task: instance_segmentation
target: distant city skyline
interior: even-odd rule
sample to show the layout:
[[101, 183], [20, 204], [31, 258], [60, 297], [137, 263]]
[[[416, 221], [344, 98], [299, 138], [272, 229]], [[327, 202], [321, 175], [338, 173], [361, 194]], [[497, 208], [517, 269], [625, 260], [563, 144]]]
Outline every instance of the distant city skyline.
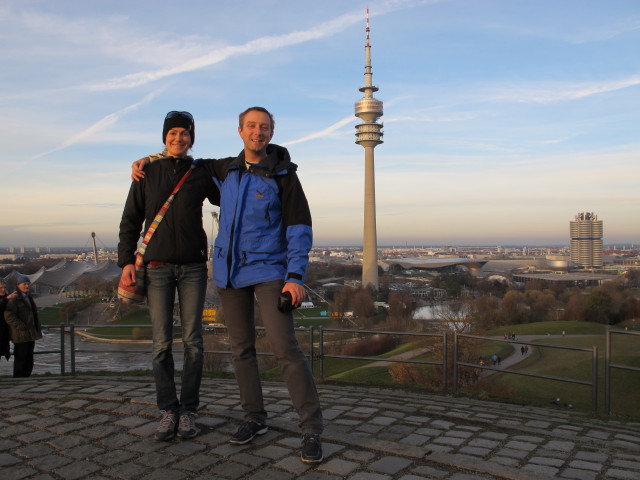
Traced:
[[[2, 50], [0, 141], [5, 149], [0, 158], [0, 247], [83, 246], [93, 231], [106, 246], [115, 246], [132, 160], [161, 149], [162, 120], [168, 110], [188, 110], [195, 115], [197, 135], [193, 153], [197, 158], [237, 155], [243, 146], [237, 135], [237, 114], [248, 106], [261, 105], [275, 113], [276, 127], [273, 141], [289, 148], [308, 198], [313, 218], [314, 245], [362, 246], [364, 167], [361, 147], [355, 144], [354, 94], [362, 84], [365, 10], [369, 6], [374, 57], [373, 72], [384, 106], [384, 143], [375, 149], [377, 245], [570, 245], [569, 221], [579, 211], [595, 211], [605, 224], [604, 245], [640, 244], [640, 134], [640, 3], [634, 0], [539, 2], [451, 0], [393, 0], [302, 2], [226, 2], [191, 1], [183, 22], [177, 22], [174, 5], [164, 2], [5, 0], [0, 7]], [[205, 205], [204, 230], [211, 233], [211, 206]]]

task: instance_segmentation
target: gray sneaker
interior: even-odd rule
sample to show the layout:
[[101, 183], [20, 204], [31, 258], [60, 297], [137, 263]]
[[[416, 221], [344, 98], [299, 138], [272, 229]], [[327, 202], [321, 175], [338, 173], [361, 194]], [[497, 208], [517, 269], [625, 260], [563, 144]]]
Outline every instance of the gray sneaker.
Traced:
[[196, 414], [192, 412], [185, 412], [180, 415], [179, 420], [178, 431], [177, 433], [179, 438], [186, 439], [190, 439], [196, 437], [201, 430], [195, 425], [195, 420]]
[[170, 410], [161, 410], [162, 416], [161, 420], [154, 434], [155, 439], [161, 441], [168, 441], [172, 440], [175, 436], [176, 428], [178, 419], [177, 414]]

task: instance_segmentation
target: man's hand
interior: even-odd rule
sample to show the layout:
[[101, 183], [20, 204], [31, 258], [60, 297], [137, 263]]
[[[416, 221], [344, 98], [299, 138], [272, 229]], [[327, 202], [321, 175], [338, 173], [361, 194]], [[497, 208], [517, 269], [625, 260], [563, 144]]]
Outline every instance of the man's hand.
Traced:
[[134, 181], [140, 181], [145, 176], [144, 172], [144, 168], [150, 161], [149, 157], [144, 157], [132, 163], [131, 168], [132, 169], [131, 178]]
[[131, 286], [136, 284], [135, 272], [135, 268], [134, 264], [128, 264], [123, 267], [122, 271], [121, 278], [122, 283], [126, 286]]
[[292, 299], [292, 303], [296, 308], [300, 306], [305, 297], [305, 290], [303, 286], [297, 283], [293, 282], [286, 282], [281, 292], [290, 292]]

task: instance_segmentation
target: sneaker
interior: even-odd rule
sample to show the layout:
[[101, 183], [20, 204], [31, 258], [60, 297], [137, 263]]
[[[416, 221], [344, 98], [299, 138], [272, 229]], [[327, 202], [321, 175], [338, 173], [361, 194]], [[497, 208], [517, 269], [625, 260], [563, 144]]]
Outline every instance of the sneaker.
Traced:
[[176, 428], [178, 419], [177, 414], [170, 410], [161, 410], [162, 416], [160, 423], [155, 432], [154, 436], [156, 440], [163, 441], [168, 441], [172, 440], [175, 436]]
[[321, 442], [319, 434], [304, 434], [302, 442], [301, 457], [302, 462], [307, 463], [320, 463], [323, 459], [323, 454]]
[[235, 434], [233, 435], [229, 441], [230, 443], [238, 445], [242, 445], [250, 442], [256, 435], [260, 435], [265, 434], [268, 430], [268, 426], [249, 420], [251, 421], [246, 421], [242, 424], [240, 426]]
[[201, 430], [195, 425], [195, 420], [196, 414], [192, 412], [185, 412], [180, 415], [177, 434], [179, 438], [186, 439], [190, 439], [196, 437]]

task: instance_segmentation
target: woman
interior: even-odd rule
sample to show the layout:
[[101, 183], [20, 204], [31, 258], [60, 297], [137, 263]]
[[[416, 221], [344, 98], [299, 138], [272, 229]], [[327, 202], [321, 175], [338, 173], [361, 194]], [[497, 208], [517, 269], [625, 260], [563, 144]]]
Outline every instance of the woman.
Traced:
[[[200, 431], [195, 425], [195, 417], [198, 406], [203, 363], [202, 317], [207, 279], [207, 239], [202, 223], [202, 204], [206, 197], [213, 204], [220, 204], [218, 191], [209, 174], [202, 168], [196, 166], [175, 197], [148, 243], [144, 256], [147, 299], [152, 326], [152, 360], [158, 407], [163, 415], [155, 434], [156, 440], [167, 441], [173, 439], [176, 433], [182, 438], [194, 438]], [[135, 253], [143, 222], [147, 230], [176, 185], [192, 167], [193, 160], [188, 153], [195, 140], [195, 126], [193, 117], [187, 112], [172, 111], [167, 114], [163, 127], [163, 139], [166, 156], [152, 165], [143, 181], [132, 183], [121, 220], [118, 250], [118, 263], [122, 270], [122, 281], [129, 284], [135, 283]], [[184, 354], [181, 392], [178, 400], [174, 378], [174, 362], [172, 353], [173, 317], [176, 288], [178, 292]]]

